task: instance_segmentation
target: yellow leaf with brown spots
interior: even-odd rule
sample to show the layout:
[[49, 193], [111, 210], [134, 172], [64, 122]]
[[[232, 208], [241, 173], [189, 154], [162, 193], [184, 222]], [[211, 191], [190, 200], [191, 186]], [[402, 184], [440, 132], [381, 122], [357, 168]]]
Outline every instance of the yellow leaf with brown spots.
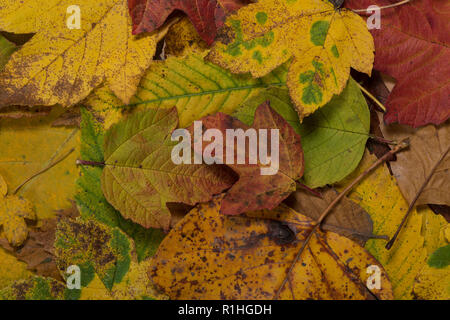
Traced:
[[348, 9], [336, 9], [329, 0], [262, 0], [242, 8], [236, 13], [229, 16], [208, 58], [211, 61], [236, 73], [250, 73], [255, 77], [262, 77], [290, 59], [290, 64], [287, 84], [293, 101], [301, 118], [302, 119], [327, 103], [335, 95], [340, 94], [345, 87], [352, 68], [370, 75], [374, 59], [374, 42], [363, 19]]
[[[389, 250], [385, 249], [386, 241], [377, 239], [369, 240], [365, 247], [384, 267], [391, 281], [394, 293], [395, 299], [413, 299], [413, 287], [417, 277], [421, 274], [429, 255], [434, 251], [445, 236], [445, 229], [448, 224], [442, 216], [436, 215], [427, 207], [420, 207], [412, 210], [408, 220], [393, 247]], [[354, 188], [348, 197], [368, 212], [373, 222], [373, 234], [392, 237], [408, 209], [408, 204], [402, 195], [394, 178], [390, 174], [387, 166], [381, 166], [373, 172]], [[358, 169], [343, 182], [341, 187], [352, 181], [375, 161], [377, 157], [366, 153]]]
[[[134, 94], [141, 77], [151, 63], [158, 39], [163, 36], [165, 31], [158, 31], [146, 36], [132, 36], [132, 28], [126, 0], [82, 0], [75, 3], [71, 0], [0, 0], [0, 30], [15, 33], [36, 33], [33, 38], [12, 55], [0, 76], [0, 107], [10, 105], [51, 105], [60, 104], [66, 106], [73, 105], [83, 99], [105, 80], [114, 93], [127, 104]], [[81, 16], [81, 29], [68, 29], [67, 22], [72, 16], [66, 12], [71, 5], [79, 5]]]
[[[283, 205], [271, 211], [258, 211], [238, 216], [226, 216], [219, 213], [222, 198], [219, 197], [209, 203], [199, 205], [180, 221], [164, 240], [155, 256], [149, 275], [156, 284], [172, 299], [273, 299], [279, 289], [280, 299], [370, 299], [375, 297], [383, 299], [393, 299], [391, 285], [381, 265], [366, 251], [354, 242], [333, 232], [317, 231], [306, 246], [299, 260], [294, 266], [285, 286], [280, 290], [296, 255], [301, 249], [307, 235], [313, 226], [313, 220]], [[370, 264], [378, 266], [381, 271], [381, 289], [368, 290], [366, 283], [368, 279], [367, 268]]]

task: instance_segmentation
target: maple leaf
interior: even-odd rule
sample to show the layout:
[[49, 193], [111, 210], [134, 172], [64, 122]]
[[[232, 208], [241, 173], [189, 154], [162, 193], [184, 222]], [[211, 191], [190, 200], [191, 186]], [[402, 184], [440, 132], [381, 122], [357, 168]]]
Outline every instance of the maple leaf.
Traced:
[[32, 220], [36, 220], [36, 215], [32, 203], [25, 199], [15, 195], [7, 195], [7, 186], [4, 179], [0, 174], [0, 226], [3, 226], [3, 233], [10, 244], [14, 247], [18, 247], [25, 241], [28, 236], [28, 228], [25, 219]]
[[[219, 213], [222, 198], [218, 198], [209, 203], [200, 205], [189, 213], [169, 234], [163, 241], [154, 258], [149, 274], [153, 280], [172, 299], [273, 299], [275, 295], [302, 245], [308, 232], [314, 225], [313, 220], [283, 205], [271, 211], [250, 212], [247, 216], [226, 216]], [[279, 295], [279, 299], [373, 299], [372, 294], [381, 299], [391, 299], [392, 295], [390, 283], [382, 266], [360, 246], [348, 239], [331, 232], [320, 231], [313, 236], [303, 252], [300, 261], [296, 263], [292, 273], [289, 277], [289, 284], [283, 287]], [[366, 267], [372, 264], [380, 267], [382, 286], [380, 290], [374, 289], [371, 294], [364, 285], [367, 279]]]
[[139, 34], [143, 32], [152, 32], [162, 26], [171, 13], [176, 10], [180, 10], [187, 14], [199, 34], [208, 44], [212, 44], [216, 35], [217, 29], [223, 25], [227, 14], [236, 10], [245, 4], [247, 0], [167, 0], [163, 2], [159, 0], [128, 0], [130, 14], [133, 20], [133, 34]]
[[280, 0], [262, 0], [242, 8], [236, 13], [229, 16], [212, 49], [207, 58], [211, 61], [236, 73], [250, 72], [254, 77], [262, 77], [282, 64], [290, 60], [287, 84], [293, 101], [301, 118], [302, 119], [330, 101], [334, 94], [340, 94], [345, 87], [350, 74], [350, 67], [370, 75], [374, 56], [373, 40], [363, 19], [356, 14], [346, 9], [337, 10], [328, 0], [315, 1], [311, 0], [300, 1]]
[[179, 165], [174, 164], [171, 157], [172, 148], [178, 143], [171, 141], [172, 131], [176, 128], [178, 120], [176, 108], [149, 110], [133, 114], [126, 119], [114, 125], [106, 132], [104, 148], [105, 165], [102, 177], [102, 189], [107, 200], [125, 217], [146, 227], [161, 228], [167, 230], [171, 224], [171, 214], [166, 205], [169, 202], [178, 202], [193, 205], [197, 203], [210, 200], [212, 196], [231, 186], [234, 181], [234, 176], [227, 171], [217, 166], [183, 164]]
[[[300, 137], [286, 121], [277, 113], [270, 108], [269, 103], [263, 103], [256, 111], [252, 129], [258, 130], [267, 129], [267, 149], [271, 151], [270, 142], [274, 134], [268, 133], [273, 129], [279, 130], [279, 159], [275, 159], [271, 154], [271, 164], [276, 162], [278, 166], [278, 171], [271, 175], [262, 175], [261, 169], [270, 165], [263, 164], [260, 157], [255, 165], [250, 163], [249, 154], [253, 151], [257, 154], [256, 148], [251, 141], [247, 144], [238, 144], [234, 154], [235, 144], [234, 139], [231, 145], [225, 142], [214, 141], [217, 150], [222, 149], [222, 156], [233, 154], [234, 164], [224, 163], [239, 175], [239, 179], [226, 194], [222, 204], [221, 213], [234, 215], [253, 210], [264, 209], [273, 209], [292, 192], [296, 190], [296, 180], [300, 179], [303, 174], [304, 167], [303, 154], [301, 146]], [[240, 121], [220, 112], [213, 116], [208, 116], [200, 120], [205, 129], [219, 129], [225, 138], [228, 129], [241, 129], [245, 131], [250, 128]], [[194, 152], [203, 153], [205, 149], [211, 148], [209, 143], [203, 143], [202, 150], [197, 150], [194, 142]], [[245, 164], [238, 164], [237, 160], [242, 154], [245, 158]], [[258, 138], [257, 147], [260, 153], [262, 146], [262, 138]]]
[[[381, 13], [381, 28], [371, 30], [375, 42], [376, 54], [374, 68], [395, 78], [398, 82], [386, 102], [387, 112], [384, 119], [388, 123], [396, 122], [415, 127], [419, 127], [428, 124], [441, 124], [450, 117], [449, 101], [450, 91], [450, 82], [447, 77], [450, 72], [450, 44], [448, 22], [450, 18], [447, 1], [416, 0], [394, 8], [383, 9]], [[348, 7], [361, 9], [373, 5], [382, 6], [392, 4], [392, 1], [382, 0], [351, 0], [346, 2]]]
[[36, 33], [33, 38], [12, 55], [0, 76], [0, 106], [15, 105], [48, 105], [61, 104], [65, 106], [73, 105], [86, 97], [91, 91], [105, 80], [119, 98], [127, 102], [134, 93], [144, 71], [150, 64], [158, 41], [165, 31], [157, 32], [149, 36], [136, 38], [131, 35], [131, 20], [129, 16], [126, 0], [102, 0], [96, 1], [84, 0], [76, 2], [82, 13], [82, 22], [81, 29], [69, 29], [66, 24], [67, 18], [67, 8], [74, 3], [69, 0], [53, 0], [43, 3], [39, 0], [0, 0], [0, 30], [16, 33]]

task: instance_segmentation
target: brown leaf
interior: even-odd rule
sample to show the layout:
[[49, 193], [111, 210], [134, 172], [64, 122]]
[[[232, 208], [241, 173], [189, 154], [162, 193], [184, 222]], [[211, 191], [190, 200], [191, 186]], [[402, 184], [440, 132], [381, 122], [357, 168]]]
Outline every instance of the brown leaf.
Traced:
[[[240, 121], [228, 115], [220, 113], [202, 118], [202, 124], [205, 129], [218, 129], [224, 136], [222, 143], [215, 141], [219, 150], [222, 148], [224, 162], [239, 175], [239, 179], [226, 194], [222, 204], [221, 213], [231, 215], [240, 214], [248, 211], [264, 209], [272, 209], [276, 207], [296, 189], [296, 180], [300, 179], [303, 174], [304, 168], [303, 152], [301, 146], [300, 137], [288, 123], [280, 115], [270, 108], [269, 103], [267, 102], [257, 108], [253, 124], [251, 128]], [[271, 153], [271, 128], [279, 131], [279, 152], [278, 171], [271, 175], [263, 175], [261, 169], [268, 166], [261, 163], [261, 157], [255, 164], [251, 164], [249, 155], [252, 149], [257, 155], [262, 147], [261, 138], [255, 143], [251, 143], [246, 137], [246, 144], [237, 144], [236, 150], [234, 139], [232, 144], [227, 145], [226, 133], [228, 129], [241, 129], [245, 131], [252, 128], [256, 130], [256, 135], [263, 129], [267, 129], [267, 151]], [[234, 154], [234, 164], [226, 163], [226, 154]], [[199, 153], [212, 145], [203, 143], [201, 150], [197, 150], [194, 141], [194, 150]], [[245, 155], [245, 164], [237, 164], [238, 155]], [[277, 159], [271, 159], [272, 165]], [[190, 131], [194, 130], [191, 125]]]
[[[385, 138], [398, 141], [410, 136], [410, 148], [397, 155], [397, 161], [391, 163], [392, 170], [397, 180], [402, 193], [410, 204], [443, 154], [450, 147], [450, 123], [447, 122], [439, 126], [430, 125], [417, 129], [413, 129], [406, 126], [398, 125], [391, 125], [387, 126], [382, 122], [380, 126]], [[430, 180], [416, 202], [416, 205], [427, 204], [433, 204], [450, 205], [450, 154], [447, 154], [438, 165]]]
[[[347, 198], [343, 198], [328, 215], [324, 221], [323, 230], [332, 231], [349, 238], [363, 246], [368, 239], [372, 237], [373, 224], [371, 218], [365, 210]], [[301, 212], [308, 217], [316, 221], [332, 201], [337, 197], [338, 193], [335, 189], [328, 188], [322, 191], [322, 199], [305, 190], [299, 190], [293, 193], [290, 197], [285, 200], [286, 204], [297, 212]]]

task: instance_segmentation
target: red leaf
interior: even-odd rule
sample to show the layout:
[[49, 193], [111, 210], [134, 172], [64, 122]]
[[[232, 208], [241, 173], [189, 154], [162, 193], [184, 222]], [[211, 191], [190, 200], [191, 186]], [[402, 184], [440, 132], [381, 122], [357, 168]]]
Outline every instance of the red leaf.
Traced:
[[[376, 51], [374, 68], [391, 76], [397, 80], [397, 84], [390, 95], [386, 104], [388, 110], [384, 119], [386, 123], [399, 123], [417, 127], [432, 123], [437, 125], [446, 121], [450, 116], [449, 98], [450, 94], [450, 82], [448, 76], [450, 72], [450, 24], [450, 2], [446, 0], [416, 0], [409, 3], [393, 8], [381, 10], [381, 29], [370, 30], [375, 40]], [[347, 0], [346, 5], [351, 8], [365, 9], [371, 5], [385, 6], [397, 2], [392, 0]]]
[[[228, 149], [235, 147], [235, 143], [227, 145], [226, 140], [226, 129], [242, 129], [246, 131], [249, 127], [235, 118], [219, 112], [213, 116], [208, 116], [201, 119], [204, 129], [217, 129], [223, 134], [223, 158], [225, 163], [239, 175], [239, 179], [226, 194], [223, 200], [220, 212], [227, 215], [235, 215], [250, 211], [264, 209], [272, 209], [276, 207], [296, 189], [296, 180], [300, 179], [303, 174], [304, 166], [303, 152], [301, 146], [300, 137], [286, 121], [277, 113], [271, 109], [268, 101], [257, 108], [255, 115], [254, 122], [251, 128], [255, 129], [259, 135], [259, 129], [268, 129], [267, 142], [268, 155], [271, 156], [271, 129], [279, 129], [279, 168], [277, 173], [272, 175], [261, 175], [261, 168], [269, 166], [261, 163], [259, 154], [257, 164], [249, 164], [249, 155], [250, 149], [248, 139], [244, 148], [238, 146], [234, 155], [234, 164], [227, 164], [225, 160]], [[236, 164], [237, 156], [240, 152], [245, 154], [245, 164]], [[197, 151], [194, 144], [194, 150], [200, 154], [209, 144], [203, 143], [202, 149]], [[257, 153], [262, 146], [259, 140], [257, 146], [252, 146]], [[193, 126], [189, 129], [193, 132]]]
[[227, 14], [237, 10], [247, 2], [246, 0], [128, 0], [129, 11], [133, 21], [133, 34], [139, 34], [143, 32], [151, 32], [162, 26], [168, 17], [173, 11], [178, 10], [182, 11], [187, 14], [201, 37], [210, 45], [215, 39], [217, 31], [223, 24]]

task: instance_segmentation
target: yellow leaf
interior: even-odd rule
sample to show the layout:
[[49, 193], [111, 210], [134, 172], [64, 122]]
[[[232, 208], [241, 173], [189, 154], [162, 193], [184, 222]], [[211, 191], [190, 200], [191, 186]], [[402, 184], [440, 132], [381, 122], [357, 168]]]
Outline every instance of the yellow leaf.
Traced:
[[[78, 169], [76, 165], [76, 160], [79, 156], [79, 129], [60, 127], [52, 127], [51, 124], [63, 110], [59, 108], [54, 108], [51, 114], [44, 118], [30, 118], [17, 120], [7, 119], [0, 119], [0, 174], [3, 175], [8, 184], [9, 189], [11, 193], [22, 183], [55, 161], [63, 158], [59, 163], [30, 180], [16, 194], [28, 200], [35, 206], [36, 214], [39, 220], [55, 216], [58, 210], [71, 208], [72, 204], [69, 200], [74, 198], [76, 190], [75, 180], [78, 176]], [[64, 158], [73, 147], [76, 150]]]
[[[166, 46], [165, 48], [165, 52], [168, 56], [173, 55], [178, 56], [182, 56], [186, 54], [190, 54], [192, 50], [196, 51], [201, 52], [208, 48], [208, 45], [202, 39], [198, 34], [195, 28], [191, 22], [188, 17], [183, 17], [180, 21], [172, 26], [169, 31], [165, 39]], [[189, 48], [191, 50], [186, 50]]]
[[27, 264], [23, 262], [20, 262], [17, 258], [12, 255], [7, 253], [3, 248], [0, 248], [0, 290], [12, 284], [14, 281], [29, 278], [27, 277], [33, 276], [31, 272], [27, 270]]
[[228, 18], [216, 43], [208, 57], [209, 60], [236, 73], [250, 72], [254, 77], [262, 77], [291, 58], [287, 82], [292, 100], [296, 106], [301, 120], [328, 102], [334, 94], [340, 94], [345, 87], [350, 73], [350, 67], [370, 75], [374, 58], [374, 42], [364, 20], [356, 14], [346, 9], [336, 10], [329, 0], [261, 0], [256, 3], [244, 7]]
[[0, 200], [1, 198], [6, 196], [7, 192], [8, 191], [6, 182], [2, 175], [0, 175]]
[[[377, 239], [369, 240], [365, 247], [385, 268], [391, 281], [396, 299], [413, 299], [412, 291], [415, 280], [426, 264], [427, 258], [439, 244], [440, 239], [443, 239], [445, 228], [448, 224], [442, 216], [436, 215], [427, 207], [412, 210], [407, 222], [394, 245], [390, 250], [385, 249], [386, 241]], [[373, 232], [377, 235], [386, 235], [391, 238], [395, 232], [408, 208], [408, 204], [402, 195], [395, 180], [390, 174], [386, 166], [381, 166], [373, 172], [354, 188], [349, 197], [369, 213], [373, 221]], [[367, 151], [357, 170], [342, 183], [341, 188], [360, 174], [377, 159]]]
[[5, 234], [6, 238], [11, 245], [15, 247], [20, 246], [26, 239], [28, 235], [28, 228], [25, 219], [31, 220], [35, 220], [36, 216], [32, 204], [28, 200], [13, 195], [7, 196], [0, 200], [0, 226], [3, 226], [3, 233]]
[[[127, 104], [134, 93], [141, 77], [151, 63], [157, 42], [162, 35], [156, 32], [148, 36], [132, 36], [131, 23], [126, 0], [80, 0], [75, 3], [70, 0], [0, 0], [0, 30], [16, 33], [37, 33], [34, 37], [19, 50], [13, 54], [0, 76], [0, 106], [13, 105], [48, 105], [61, 104], [65, 106], [72, 105], [83, 99], [106, 79], [113, 92]], [[70, 16], [66, 9], [75, 4], [80, 7], [81, 17], [81, 29], [69, 29], [66, 24]]]
[[[222, 198], [218, 197], [212, 202], [199, 205], [181, 220], [163, 241], [159, 248], [149, 273], [155, 283], [160, 287], [173, 299], [273, 299], [284, 281], [297, 253], [301, 250], [307, 235], [313, 225], [312, 220], [283, 205], [273, 210], [253, 212], [237, 216], [226, 216], [219, 213]], [[286, 284], [280, 291], [279, 299], [371, 299], [374, 295], [382, 299], [392, 299], [391, 286], [385, 272], [379, 263], [361, 247], [354, 242], [333, 232], [316, 231], [302, 252], [300, 260], [296, 262]], [[368, 278], [367, 269], [371, 265], [379, 266], [381, 273], [381, 287], [372, 289], [370, 294], [366, 286]]]

